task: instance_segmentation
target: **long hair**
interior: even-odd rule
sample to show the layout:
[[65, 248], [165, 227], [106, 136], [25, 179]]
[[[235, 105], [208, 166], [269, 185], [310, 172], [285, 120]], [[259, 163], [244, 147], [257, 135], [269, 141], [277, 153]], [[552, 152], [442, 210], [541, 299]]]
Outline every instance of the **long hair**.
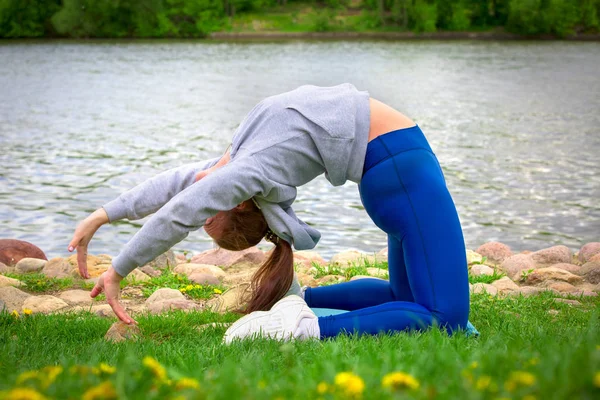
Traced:
[[292, 285], [294, 271], [293, 266], [293, 252], [290, 244], [284, 240], [273, 235], [262, 213], [254, 203], [250, 202], [249, 207], [243, 210], [235, 209], [227, 212], [222, 225], [222, 233], [220, 238], [215, 241], [218, 246], [228, 250], [239, 251], [256, 245], [267, 235], [275, 245], [275, 247], [268, 258], [255, 273], [252, 278], [247, 306], [242, 312], [249, 313], [256, 311], [267, 311], [278, 301], [282, 298]]

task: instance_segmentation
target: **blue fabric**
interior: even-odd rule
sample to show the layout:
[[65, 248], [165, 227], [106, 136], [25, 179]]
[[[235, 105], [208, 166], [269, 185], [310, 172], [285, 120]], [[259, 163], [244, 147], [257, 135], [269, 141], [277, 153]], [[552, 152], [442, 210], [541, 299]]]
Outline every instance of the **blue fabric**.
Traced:
[[389, 281], [374, 279], [365, 279], [306, 290], [305, 299], [310, 308], [326, 308], [350, 311], [346, 313], [319, 317], [322, 338], [331, 337], [343, 332], [373, 333], [424, 329], [433, 325], [443, 327], [449, 332], [467, 327], [469, 308], [469, 294], [465, 245], [457, 212], [438, 162], [419, 126], [382, 134], [368, 144], [363, 175], [359, 188], [362, 201], [366, 211], [377, 226], [388, 234]]
[[[332, 309], [324, 308], [312, 308], [312, 310], [316, 315], [318, 317], [322, 317], [346, 313], [349, 311], [343, 310]], [[478, 337], [480, 334], [478, 330], [472, 325], [470, 321], [468, 321], [465, 329], [467, 336]]]

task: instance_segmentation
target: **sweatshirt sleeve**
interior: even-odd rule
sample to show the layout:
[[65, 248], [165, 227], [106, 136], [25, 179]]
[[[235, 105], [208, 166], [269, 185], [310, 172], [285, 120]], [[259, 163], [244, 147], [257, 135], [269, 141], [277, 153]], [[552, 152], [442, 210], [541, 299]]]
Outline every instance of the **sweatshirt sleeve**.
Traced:
[[107, 203], [102, 206], [106, 212], [111, 223], [118, 220], [126, 218], [130, 220], [140, 219], [155, 212], [159, 209], [177, 194], [194, 183], [195, 175], [199, 172], [209, 168], [218, 162], [219, 157], [205, 161], [187, 164], [165, 171], [145, 181], [131, 189], [125, 192], [115, 199]]
[[251, 157], [245, 157], [241, 159], [234, 160], [178, 193], [152, 216], [125, 246], [118, 256], [114, 258], [112, 264], [117, 273], [124, 277], [137, 267], [144, 265], [169, 249], [174, 245], [186, 238], [190, 231], [197, 230], [205, 224], [207, 218], [214, 216], [217, 212], [230, 210], [242, 202], [251, 198], [256, 195], [268, 197], [270, 192], [276, 189], [272, 181], [266, 178], [260, 165]]

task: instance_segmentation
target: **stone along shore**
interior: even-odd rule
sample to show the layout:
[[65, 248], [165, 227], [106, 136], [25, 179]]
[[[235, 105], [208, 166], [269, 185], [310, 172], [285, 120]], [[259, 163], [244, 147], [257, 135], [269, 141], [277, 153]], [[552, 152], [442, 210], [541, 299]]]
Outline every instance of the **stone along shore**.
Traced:
[[[251, 248], [240, 252], [233, 252], [221, 249], [212, 249], [189, 258], [169, 251], [147, 265], [136, 269], [127, 278], [127, 286], [122, 289], [122, 303], [131, 314], [149, 313], [156, 314], [172, 310], [210, 310], [220, 312], [236, 309], [242, 305], [241, 295], [248, 289], [251, 276], [269, 254], [257, 248]], [[549, 291], [560, 301], [578, 305], [572, 296], [597, 296], [600, 291], [600, 242], [587, 243], [575, 255], [568, 247], [559, 245], [532, 252], [526, 251], [516, 254], [506, 245], [496, 242], [488, 242], [475, 251], [467, 250], [470, 280], [477, 283], [470, 284], [471, 293], [486, 293], [492, 296], [530, 296]], [[111, 265], [111, 255], [88, 255], [88, 269], [92, 279], [84, 280], [79, 277], [75, 254], [67, 258], [56, 257], [47, 261], [35, 258], [22, 258], [13, 265], [0, 264], [0, 308], [18, 317], [23, 314], [86, 311], [104, 317], [114, 317], [110, 306], [103, 301], [92, 300], [89, 295], [95, 281]], [[351, 250], [337, 254], [327, 262], [317, 252], [301, 251], [294, 253], [295, 268], [300, 284], [313, 287], [351, 280], [370, 278], [387, 279], [387, 247], [378, 252], [369, 254]], [[44, 279], [59, 284], [44, 290]], [[167, 275], [173, 284], [160, 288]], [[204, 290], [204, 296], [193, 296], [194, 290]], [[43, 290], [36, 290], [38, 284]]]

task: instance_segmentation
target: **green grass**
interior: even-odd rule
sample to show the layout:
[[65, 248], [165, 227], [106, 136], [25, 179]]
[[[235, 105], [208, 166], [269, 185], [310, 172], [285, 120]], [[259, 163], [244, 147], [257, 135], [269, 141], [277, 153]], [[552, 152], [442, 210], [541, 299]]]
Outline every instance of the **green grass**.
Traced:
[[[140, 316], [138, 320], [142, 334], [139, 340], [116, 344], [105, 342], [103, 336], [112, 322], [90, 314], [38, 315], [16, 318], [7, 313], [0, 314], [0, 391], [14, 388], [20, 373], [55, 365], [65, 368], [52, 384], [46, 376], [47, 389], [43, 389], [36, 378], [19, 385], [35, 387], [50, 397], [57, 399], [80, 398], [85, 391], [104, 381], [111, 382], [120, 398], [135, 399], [173, 398], [177, 394], [183, 394], [184, 398], [217, 399], [247, 398], [268, 399], [345, 398], [341, 387], [320, 397], [316, 387], [323, 381], [331, 388], [338, 372], [349, 371], [360, 377], [366, 386], [362, 398], [469, 399], [523, 398], [529, 394], [538, 399], [597, 398], [600, 388], [594, 386], [594, 377], [600, 370], [600, 299], [581, 297], [582, 307], [577, 307], [555, 302], [550, 292], [539, 296], [498, 298], [485, 295], [472, 295], [471, 320], [481, 333], [478, 339], [459, 333], [451, 337], [436, 328], [420, 333], [368, 336], [344, 335], [332, 340], [287, 343], [265, 340], [248, 341], [226, 346], [220, 343], [225, 328], [210, 328], [200, 332], [197, 326], [214, 321], [225, 322], [237, 319], [235, 314], [220, 315], [207, 312], [174, 312], [160, 316]], [[168, 378], [175, 382], [182, 377], [192, 377], [200, 383], [200, 389], [177, 392], [173, 385], [161, 384], [150, 368], [143, 366], [142, 358], [152, 356], [165, 367]], [[381, 386], [382, 376], [400, 370], [419, 380], [420, 388], [395, 394]], [[116, 373], [96, 371], [98, 373], [69, 372], [74, 365], [98, 367], [101, 362], [116, 367]], [[548, 314], [549, 309], [558, 310], [558, 315]]]
[[135, 282], [135, 286], [140, 286], [145, 297], [149, 297], [155, 291], [160, 288], [170, 288], [180, 290], [188, 296], [194, 299], [207, 299], [211, 297], [216, 293], [222, 292], [226, 290], [226, 287], [222, 285], [198, 285], [189, 280], [188, 277], [182, 274], [176, 274], [169, 268], [163, 270], [161, 276], [153, 277], [145, 282]]
[[50, 278], [41, 273], [18, 274], [12, 273], [6, 273], [2, 275], [20, 280], [25, 286], [20, 288], [26, 291], [37, 293], [44, 292], [54, 292], [72, 288], [76, 286], [74, 279], [69, 277], [65, 278]]
[[507, 276], [503, 273], [498, 273], [495, 269], [492, 275], [487, 275], [473, 276], [469, 274], [469, 283], [473, 284], [478, 283], [483, 283], [490, 284], [495, 281], [505, 276]]

